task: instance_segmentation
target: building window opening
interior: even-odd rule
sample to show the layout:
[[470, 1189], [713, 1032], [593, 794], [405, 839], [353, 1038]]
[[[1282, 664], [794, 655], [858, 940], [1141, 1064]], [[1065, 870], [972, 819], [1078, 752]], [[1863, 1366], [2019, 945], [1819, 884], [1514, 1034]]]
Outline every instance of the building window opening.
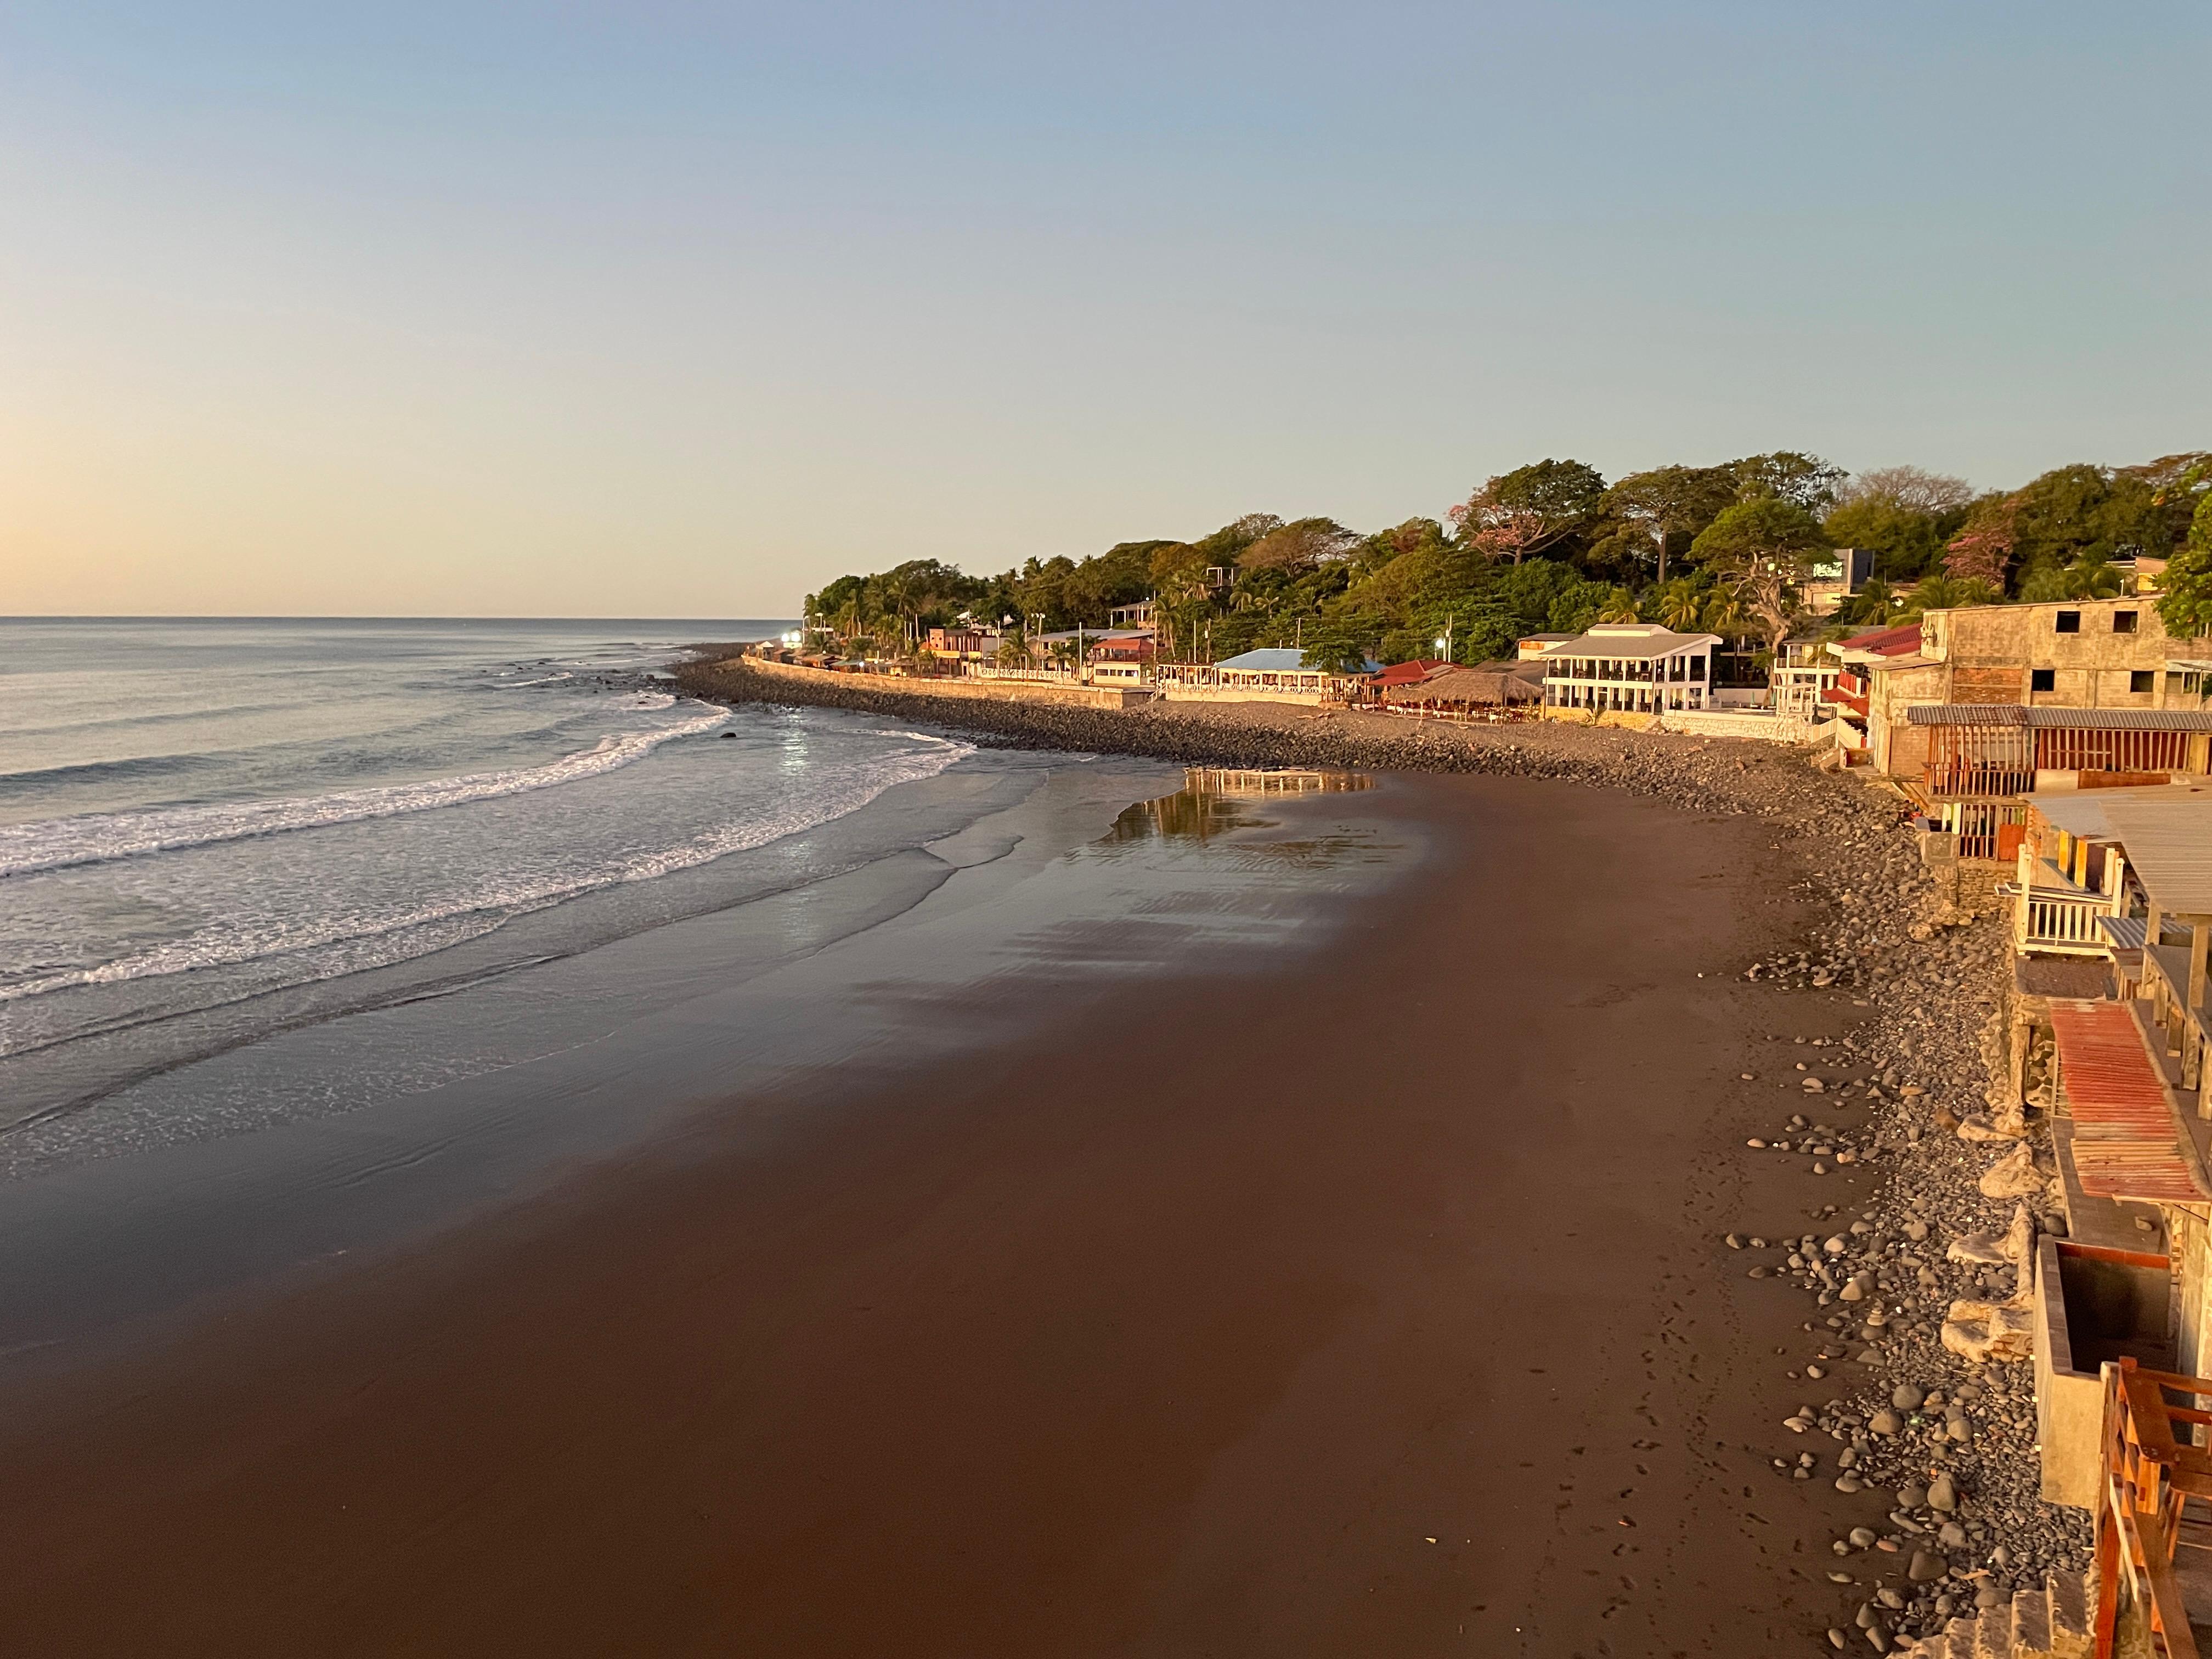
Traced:
[[2112, 613], [2112, 632], [2118, 634], [2132, 634], [2137, 631], [2139, 613], [2133, 611], [2122, 611]]
[[2131, 671], [2130, 674], [2130, 692], [2136, 694], [2152, 693], [2155, 688], [2155, 678], [2154, 671]]
[[2081, 630], [2081, 613], [2078, 611], [2062, 610], [2056, 613], [2055, 629], [2059, 634], [2078, 634]]
[[[2031, 692], [2046, 692], [2055, 690], [2055, 670], [2046, 668], [2031, 670]], [[2077, 621], [2079, 613], [2075, 613]]]

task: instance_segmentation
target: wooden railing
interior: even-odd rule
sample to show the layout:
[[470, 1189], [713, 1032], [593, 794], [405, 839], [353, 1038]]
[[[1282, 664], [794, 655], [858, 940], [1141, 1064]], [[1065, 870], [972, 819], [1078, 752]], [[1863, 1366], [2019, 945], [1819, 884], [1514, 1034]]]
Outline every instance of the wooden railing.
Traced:
[[[2196, 1444], [2196, 1425], [2212, 1423], [2212, 1413], [2198, 1408], [2197, 1401], [2212, 1398], [2212, 1380], [2148, 1370], [2124, 1358], [2103, 1364], [2104, 1418], [2100, 1475], [2104, 1490], [2097, 1525], [2095, 1650], [2097, 1659], [2112, 1659], [2117, 1644], [2120, 1583], [2124, 1572], [2148, 1628], [2150, 1651], [2157, 1659], [2197, 1659], [2198, 1651], [2172, 1563], [2186, 1498], [2212, 1498], [2212, 1452]], [[2186, 1407], [2168, 1403], [2169, 1391], [2188, 1397]]]
[[1925, 773], [1925, 787], [1930, 794], [1940, 797], [2001, 799], [2025, 795], [2033, 791], [2034, 769], [1976, 760], [1954, 760], [1929, 763]]

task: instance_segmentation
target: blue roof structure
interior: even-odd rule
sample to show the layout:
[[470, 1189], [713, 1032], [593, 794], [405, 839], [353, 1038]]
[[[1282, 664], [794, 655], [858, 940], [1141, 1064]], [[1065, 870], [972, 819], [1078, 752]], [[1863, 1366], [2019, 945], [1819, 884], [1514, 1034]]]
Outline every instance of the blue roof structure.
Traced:
[[1306, 668], [1301, 650], [1291, 647], [1257, 648], [1214, 664], [1217, 669], [1248, 672], [1321, 672]]

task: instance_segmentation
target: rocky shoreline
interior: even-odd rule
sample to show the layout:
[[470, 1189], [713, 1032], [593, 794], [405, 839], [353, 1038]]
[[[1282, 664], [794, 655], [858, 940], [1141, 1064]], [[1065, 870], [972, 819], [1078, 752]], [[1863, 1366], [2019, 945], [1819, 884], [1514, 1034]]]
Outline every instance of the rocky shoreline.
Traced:
[[[707, 701], [840, 707], [943, 726], [991, 744], [1133, 754], [1199, 766], [1470, 771], [1573, 781], [1662, 799], [1692, 811], [1771, 819], [1776, 854], [1796, 866], [1791, 891], [1816, 921], [1799, 948], [1747, 965], [1746, 977], [1776, 988], [1778, 1021], [1831, 1030], [1772, 1035], [1774, 1060], [1741, 1074], [1746, 1102], [1771, 1108], [1771, 1127], [1741, 1149], [1747, 1161], [1789, 1158], [1821, 1176], [1857, 1164], [1879, 1177], [1870, 1197], [1815, 1206], [1790, 1238], [1741, 1229], [1716, 1242], [1716, 1256], [1755, 1279], [1786, 1279], [1807, 1297], [1803, 1353], [1778, 1357], [1803, 1401], [1754, 1454], [1777, 1480], [1824, 1481], [1838, 1492], [1833, 1535], [1806, 1541], [1833, 1589], [1831, 1623], [1808, 1631], [1812, 1645], [1892, 1652], [2088, 1562], [2089, 1517], [2040, 1498], [2035, 1407], [2024, 1338], [2034, 1233], [2065, 1226], [2051, 1189], [2048, 1129], [2004, 1097], [2003, 1011], [2010, 953], [2001, 917], [1958, 904], [1923, 867], [1902, 800], [1856, 778], [1816, 770], [1802, 753], [1751, 743], [1555, 723], [1464, 726], [1261, 704], [1155, 704], [1123, 710], [957, 699], [856, 682], [797, 685], [736, 663], [701, 659], [678, 671], [678, 689]], [[1881, 1524], [1851, 1524], [1877, 1498]]]

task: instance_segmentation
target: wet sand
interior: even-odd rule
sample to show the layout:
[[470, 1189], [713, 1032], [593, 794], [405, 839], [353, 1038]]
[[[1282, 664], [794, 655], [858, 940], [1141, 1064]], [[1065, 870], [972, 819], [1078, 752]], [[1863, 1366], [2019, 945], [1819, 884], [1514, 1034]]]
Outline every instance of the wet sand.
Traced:
[[1021, 1034], [851, 1088], [750, 1102], [746, 1133], [722, 1135], [714, 1119], [419, 1251], [392, 1253], [96, 1370], [19, 1384], [0, 1401], [0, 1622], [9, 1650], [52, 1654], [1499, 1655], [1766, 1655], [1804, 1642], [1784, 1600], [1817, 1580], [1804, 1487], [1766, 1480], [1745, 1447], [1796, 1402], [1773, 1370], [1796, 1305], [1729, 1269], [1717, 1232], [1797, 1194], [1746, 1185], [1746, 1027], [1772, 1023], [1740, 965], [1784, 919], [1759, 828], [1563, 784], [1435, 776], [1394, 779], [1376, 805], [1419, 831], [1421, 867], [1312, 952], [1257, 951], [1248, 969], [1135, 975], [1103, 995], [1022, 1008]]

